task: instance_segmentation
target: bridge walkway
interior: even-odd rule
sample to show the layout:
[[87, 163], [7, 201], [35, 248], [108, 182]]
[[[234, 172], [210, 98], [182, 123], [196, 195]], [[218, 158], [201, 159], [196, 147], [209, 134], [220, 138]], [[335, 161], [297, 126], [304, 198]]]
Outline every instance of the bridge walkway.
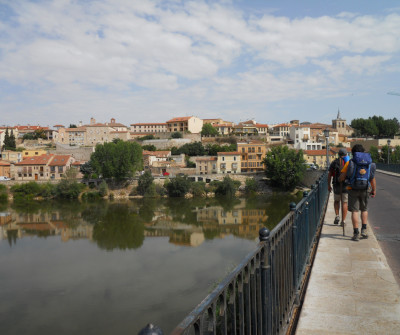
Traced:
[[348, 216], [344, 237], [341, 227], [333, 224], [334, 219], [333, 198], [331, 193], [318, 248], [300, 317], [295, 335], [365, 334], [400, 334], [400, 289], [372, 230], [368, 228], [369, 238], [355, 242], [351, 240], [352, 228], [350, 216]]

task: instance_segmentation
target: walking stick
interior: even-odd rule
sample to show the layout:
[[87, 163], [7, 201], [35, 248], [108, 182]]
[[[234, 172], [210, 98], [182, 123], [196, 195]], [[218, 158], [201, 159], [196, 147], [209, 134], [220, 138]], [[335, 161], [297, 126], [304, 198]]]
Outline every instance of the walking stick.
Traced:
[[[343, 236], [345, 236], [345, 222], [343, 220], [343, 200], [342, 196], [343, 186], [343, 181], [341, 181], [340, 184], [340, 200], [341, 220], [341, 224], [343, 231]], [[339, 165], [342, 166], [344, 164], [345, 160], [341, 158], [340, 159]]]

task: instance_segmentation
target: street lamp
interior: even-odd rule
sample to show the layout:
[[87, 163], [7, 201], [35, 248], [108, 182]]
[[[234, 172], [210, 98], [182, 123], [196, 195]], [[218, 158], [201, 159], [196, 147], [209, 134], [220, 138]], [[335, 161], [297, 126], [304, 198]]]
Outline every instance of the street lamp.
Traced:
[[327, 127], [323, 132], [326, 139], [326, 158], [327, 170], [329, 167], [329, 130]]
[[389, 139], [387, 140], [388, 148], [388, 157], [387, 162], [388, 160], [388, 166], [390, 162], [390, 148], [391, 140]]

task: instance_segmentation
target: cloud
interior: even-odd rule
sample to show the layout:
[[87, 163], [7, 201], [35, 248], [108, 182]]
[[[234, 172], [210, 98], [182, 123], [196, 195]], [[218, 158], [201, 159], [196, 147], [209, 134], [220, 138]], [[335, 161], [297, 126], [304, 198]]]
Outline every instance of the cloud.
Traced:
[[[398, 61], [400, 46], [400, 15], [391, 12], [386, 15], [364, 15], [345, 11], [334, 16], [292, 18], [270, 14], [249, 16], [232, 2], [174, 1], [126, 1], [122, 0], [76, 1], [16, 1], [8, 4], [16, 15], [0, 22], [0, 52], [0, 80], [19, 89], [4, 102], [5, 93], [0, 93], [0, 108], [23, 110], [20, 100], [27, 101], [25, 108], [32, 108], [45, 118], [46, 113], [38, 111], [54, 109], [65, 112], [70, 108], [82, 114], [89, 110], [104, 115], [113, 110], [132, 122], [139, 121], [133, 117], [158, 119], [167, 113], [169, 116], [192, 113], [206, 114], [238, 110], [237, 106], [254, 106], [256, 113], [262, 114], [262, 107], [271, 102], [300, 99], [318, 99], [322, 91], [325, 96], [343, 95], [348, 86], [358, 85], [370, 76], [382, 76], [389, 69], [399, 72]], [[135, 115], [129, 114], [130, 106], [137, 106], [150, 113]]]

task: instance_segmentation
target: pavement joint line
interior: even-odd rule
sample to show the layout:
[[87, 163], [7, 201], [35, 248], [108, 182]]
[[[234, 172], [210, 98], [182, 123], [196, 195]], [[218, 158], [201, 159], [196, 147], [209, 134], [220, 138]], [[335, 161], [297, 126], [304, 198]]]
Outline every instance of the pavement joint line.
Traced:
[[[386, 257], [378, 242], [378, 236], [369, 225], [369, 238], [358, 242], [350, 241], [353, 232], [351, 222], [348, 218], [345, 228], [346, 236], [338, 238], [342, 233], [340, 226], [332, 225], [335, 215], [333, 209], [333, 197], [331, 193], [329, 200], [320, 239], [299, 320], [297, 325], [296, 334], [342, 334], [346, 333], [365, 334], [400, 334], [400, 313], [392, 311], [400, 311], [400, 288], [387, 262]], [[348, 314], [336, 306], [347, 306], [350, 298], [353, 303], [357, 315]]]

